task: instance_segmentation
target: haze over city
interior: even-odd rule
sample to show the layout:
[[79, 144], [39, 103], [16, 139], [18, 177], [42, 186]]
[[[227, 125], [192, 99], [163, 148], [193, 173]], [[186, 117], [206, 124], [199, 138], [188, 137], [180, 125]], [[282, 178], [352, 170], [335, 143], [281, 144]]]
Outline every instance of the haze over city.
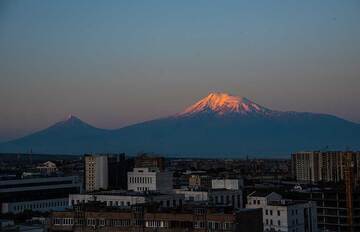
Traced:
[[10, 140], [44, 128], [72, 114], [100, 128], [119, 128], [126, 125], [174, 114], [214, 91], [226, 92], [239, 96], [244, 96], [262, 105], [278, 110], [291, 110], [332, 114], [359, 123], [360, 119], [360, 109], [359, 104], [360, 72], [360, 3], [356, 1], [270, 1], [257, 2], [249, 1], [221, 1], [216, 2], [200, 1], [113, 1], [99, 2], [77, 1], [8, 1], [0, 1], [0, 141]]

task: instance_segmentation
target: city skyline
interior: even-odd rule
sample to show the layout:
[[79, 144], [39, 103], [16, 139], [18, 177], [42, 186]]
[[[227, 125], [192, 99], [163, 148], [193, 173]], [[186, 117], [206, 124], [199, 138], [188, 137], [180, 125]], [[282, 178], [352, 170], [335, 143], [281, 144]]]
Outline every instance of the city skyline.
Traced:
[[232, 1], [224, 2], [185, 1], [174, 3], [163, 1], [147, 2], [109, 1], [105, 4], [80, 1], [48, 1], [44, 2], [30, 1], [1, 1], [0, 14], [0, 142], [20, 137], [42, 129], [72, 114], [97, 127], [112, 129], [177, 113], [194, 102], [213, 91], [227, 92], [246, 97], [260, 104], [276, 110], [327, 113], [358, 123], [360, 122], [360, 109], [357, 105], [360, 83], [360, 30], [358, 26], [360, 4], [356, 1], [341, 3], [337, 1], [267, 2]]

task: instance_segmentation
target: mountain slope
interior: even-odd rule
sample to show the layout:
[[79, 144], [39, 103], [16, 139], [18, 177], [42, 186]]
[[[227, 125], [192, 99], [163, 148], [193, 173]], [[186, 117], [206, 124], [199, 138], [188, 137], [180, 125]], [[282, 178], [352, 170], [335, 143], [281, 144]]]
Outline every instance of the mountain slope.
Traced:
[[75, 118], [57, 124], [45, 130], [0, 146], [0, 151], [21, 151], [28, 151], [31, 147], [34, 152], [49, 153], [117, 152], [135, 153], [140, 152], [152, 152], [177, 155], [187, 155], [223, 157], [225, 155], [233, 156], [248, 155], [279, 155], [302, 150], [316, 150], [325, 148], [334, 149], [349, 149], [356, 150], [360, 149], [360, 125], [330, 115], [322, 114], [275, 111], [257, 104], [246, 98], [234, 96], [224, 93], [210, 93], [209, 95], [183, 111], [172, 116], [160, 119], [137, 124], [115, 130], [104, 130], [93, 127]]
[[65, 120], [57, 123], [43, 130], [16, 140], [8, 142], [0, 146], [0, 152], [29, 152], [31, 151], [35, 153], [54, 153], [73, 154], [87, 152], [98, 151], [100, 138], [109, 133], [109, 130], [99, 129], [94, 127], [82, 121], [76, 117], [71, 115]]

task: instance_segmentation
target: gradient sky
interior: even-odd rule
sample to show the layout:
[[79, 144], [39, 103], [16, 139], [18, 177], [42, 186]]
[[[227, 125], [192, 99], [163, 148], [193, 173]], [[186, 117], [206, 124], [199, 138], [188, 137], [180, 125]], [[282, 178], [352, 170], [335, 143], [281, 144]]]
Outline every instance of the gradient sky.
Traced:
[[26, 1], [0, 0], [0, 141], [15, 138], [40, 129], [64, 118], [71, 113], [98, 127], [105, 128], [114, 128], [175, 113], [203, 97], [211, 91], [222, 91], [247, 97], [261, 105], [274, 109], [318, 112], [333, 114], [360, 123], [360, 1], [324, 0], [294, 1], [192, 1], [130, 1], [30, 0]]

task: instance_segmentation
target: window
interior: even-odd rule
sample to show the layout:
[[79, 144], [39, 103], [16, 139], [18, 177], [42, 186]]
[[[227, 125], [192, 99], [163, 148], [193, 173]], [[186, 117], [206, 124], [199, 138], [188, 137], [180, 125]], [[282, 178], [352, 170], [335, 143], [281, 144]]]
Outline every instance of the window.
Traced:
[[277, 210], [277, 215], [280, 216], [280, 212], [281, 211]]
[[279, 219], [278, 221], [278, 226], [282, 225], [281, 224], [281, 221]]
[[266, 225], [270, 224], [269, 223], [268, 219], [266, 219]]
[[268, 210], [266, 208], [265, 214], [268, 215]]
[[256, 204], [256, 200], [253, 200], [253, 204]]
[[271, 209], [270, 211], [270, 215], [273, 215], [273, 211]]

